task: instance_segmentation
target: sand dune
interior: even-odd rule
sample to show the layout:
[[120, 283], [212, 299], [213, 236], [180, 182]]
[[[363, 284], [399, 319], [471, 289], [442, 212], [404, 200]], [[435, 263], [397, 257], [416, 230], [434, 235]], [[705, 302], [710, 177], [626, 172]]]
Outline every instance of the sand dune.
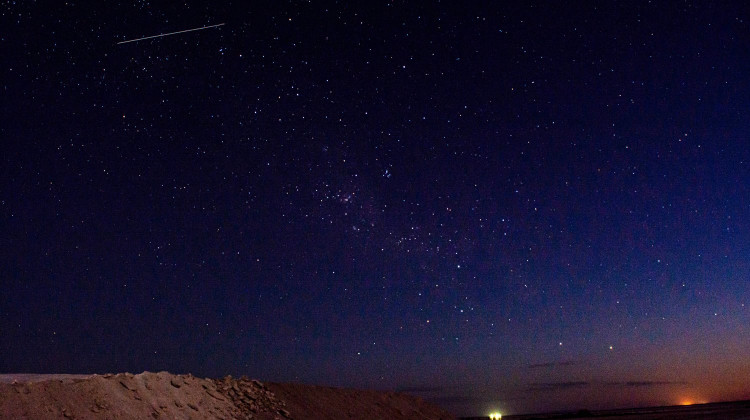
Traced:
[[444, 420], [453, 419], [452, 415], [416, 397], [399, 393], [356, 390], [293, 384], [262, 383], [256, 380], [226, 377], [221, 379], [200, 378], [189, 375], [177, 375], [166, 372], [153, 373], [145, 372], [137, 375], [126, 373], [114, 375], [0, 375], [0, 419], [244, 419], [409, 419]]

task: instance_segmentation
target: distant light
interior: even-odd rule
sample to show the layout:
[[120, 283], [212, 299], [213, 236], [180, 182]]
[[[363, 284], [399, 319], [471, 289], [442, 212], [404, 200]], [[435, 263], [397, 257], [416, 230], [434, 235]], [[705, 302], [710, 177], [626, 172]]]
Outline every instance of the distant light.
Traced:
[[489, 414], [489, 418], [492, 420], [498, 420], [502, 418], [502, 417], [501, 413], [497, 412], [494, 412]]
[[688, 405], [705, 404], [709, 403], [709, 401], [698, 399], [693, 399], [685, 398], [679, 402], [679, 405], [687, 406]]

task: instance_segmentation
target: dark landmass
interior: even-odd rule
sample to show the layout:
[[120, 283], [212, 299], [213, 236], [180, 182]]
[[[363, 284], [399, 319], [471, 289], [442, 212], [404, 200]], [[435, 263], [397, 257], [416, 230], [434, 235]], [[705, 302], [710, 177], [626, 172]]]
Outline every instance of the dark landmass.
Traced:
[[703, 404], [623, 409], [613, 410], [581, 410], [569, 412], [503, 416], [503, 420], [546, 420], [569, 419], [581, 419], [592, 420], [601, 419], [624, 420], [686, 420], [690, 419], [723, 420], [731, 420], [750, 419], [750, 401], [737, 401]]

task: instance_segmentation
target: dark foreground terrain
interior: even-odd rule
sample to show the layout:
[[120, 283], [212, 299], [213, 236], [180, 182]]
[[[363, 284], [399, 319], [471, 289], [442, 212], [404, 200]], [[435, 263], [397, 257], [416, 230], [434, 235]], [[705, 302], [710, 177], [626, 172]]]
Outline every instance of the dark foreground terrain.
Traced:
[[732, 402], [690, 405], [686, 406], [674, 406], [598, 411], [582, 410], [578, 412], [509, 416], [504, 416], [502, 420], [531, 420], [580, 419], [593, 420], [600, 419], [623, 420], [691, 420], [696, 419], [719, 420], [738, 420], [745, 419], [750, 420], [750, 401]]
[[199, 378], [191, 375], [176, 375], [165, 372], [153, 373], [146, 372], [135, 375], [127, 373], [114, 375], [0, 375], [0, 419], [102, 419], [224, 419], [257, 419], [262, 420], [279, 419], [402, 419], [447, 420], [455, 418], [441, 409], [416, 397], [399, 393], [357, 390], [294, 384], [263, 383], [245, 378], [238, 379], [227, 377], [220, 379]]

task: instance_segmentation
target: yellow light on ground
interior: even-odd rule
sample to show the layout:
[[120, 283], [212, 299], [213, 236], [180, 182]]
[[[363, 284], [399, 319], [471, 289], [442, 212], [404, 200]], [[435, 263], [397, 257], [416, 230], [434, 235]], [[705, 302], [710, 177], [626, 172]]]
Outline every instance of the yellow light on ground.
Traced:
[[502, 418], [502, 417], [501, 413], [497, 412], [494, 412], [489, 414], [489, 418], [492, 420], [498, 420]]

